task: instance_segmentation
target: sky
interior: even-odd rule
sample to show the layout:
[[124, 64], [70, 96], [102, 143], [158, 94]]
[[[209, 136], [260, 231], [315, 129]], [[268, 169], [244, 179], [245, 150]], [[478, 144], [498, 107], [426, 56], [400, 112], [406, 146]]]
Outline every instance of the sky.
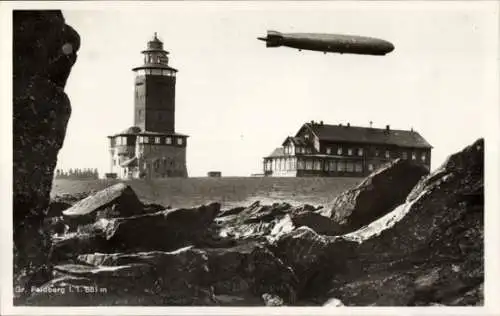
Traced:
[[[81, 36], [81, 48], [65, 89], [71, 101], [72, 111], [64, 144], [58, 158], [58, 168], [98, 168], [101, 173], [110, 171], [108, 136], [133, 125], [134, 68], [143, 61], [141, 52], [156, 31], [170, 55], [170, 65], [178, 70], [176, 92], [176, 131], [188, 135], [187, 162], [189, 176], [205, 176], [208, 171], [219, 170], [225, 176], [248, 176], [261, 171], [262, 158], [278, 147], [287, 136], [295, 134], [303, 123], [313, 120], [328, 124], [349, 123], [355, 126], [368, 126], [371, 120], [375, 128], [389, 125], [394, 129], [416, 129], [434, 148], [432, 154], [432, 169], [438, 167], [448, 155], [461, 149], [487, 133], [490, 110], [497, 93], [498, 20], [495, 2], [401, 2], [279, 2], [249, 3], [219, 2], [215, 3], [183, 2], [107, 5], [91, 2], [92, 6], [67, 7], [63, 12], [66, 20]], [[392, 42], [396, 50], [385, 56], [375, 56], [327, 54], [284, 48], [268, 48], [256, 37], [265, 35], [267, 30], [349, 34], [376, 37]]]

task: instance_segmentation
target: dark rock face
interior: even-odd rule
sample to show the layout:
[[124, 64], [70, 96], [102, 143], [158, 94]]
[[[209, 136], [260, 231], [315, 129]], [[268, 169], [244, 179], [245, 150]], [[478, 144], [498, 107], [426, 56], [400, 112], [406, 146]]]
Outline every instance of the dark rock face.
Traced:
[[[47, 261], [47, 251], [50, 246], [47, 236], [42, 229], [43, 220], [48, 205], [54, 170], [57, 160], [57, 154], [63, 143], [67, 124], [71, 111], [70, 102], [63, 90], [72, 66], [75, 62], [80, 43], [79, 35], [66, 23], [60, 11], [23, 11], [15, 10], [13, 16], [13, 180], [13, 210], [14, 256], [14, 283], [21, 288], [28, 288], [33, 284], [39, 284], [47, 279], [50, 272], [50, 266]], [[16, 293], [23, 297], [24, 292], [20, 291]]]
[[396, 206], [404, 202], [408, 194], [421, 178], [429, 173], [424, 166], [413, 163], [409, 160], [397, 159], [371, 174], [362, 182], [358, 186], [343, 193], [333, 200], [333, 206], [331, 210], [320, 210], [320, 214], [331, 218], [342, 227], [342, 233], [347, 233], [356, 230], [391, 211]]

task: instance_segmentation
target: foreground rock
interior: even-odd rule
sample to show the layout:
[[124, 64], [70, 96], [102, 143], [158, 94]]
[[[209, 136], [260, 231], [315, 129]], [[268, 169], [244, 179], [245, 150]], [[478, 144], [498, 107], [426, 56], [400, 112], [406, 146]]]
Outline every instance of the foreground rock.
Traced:
[[97, 252], [148, 251], [158, 250], [165, 251], [170, 251], [191, 245], [206, 244], [209, 233], [208, 228], [220, 210], [220, 204], [213, 203], [208, 205], [194, 208], [166, 210], [150, 214], [119, 218], [102, 218], [95, 222], [87, 225], [77, 226], [76, 231], [55, 237], [52, 252], [52, 261], [57, 262], [74, 257], [83, 252]]
[[322, 236], [309, 229], [301, 228], [283, 236], [275, 244], [277, 255], [292, 267], [301, 280], [302, 287], [299, 295], [313, 299], [319, 303], [335, 298], [350, 306], [378, 305], [383, 306], [429, 305], [433, 304], [456, 305], [482, 305], [483, 301], [484, 264], [483, 260], [484, 234], [483, 218], [484, 212], [484, 162], [484, 140], [479, 140], [461, 152], [451, 156], [441, 168], [421, 181], [412, 191], [404, 203], [389, 213], [365, 227], [352, 233], [336, 237]]
[[143, 214], [143, 206], [135, 193], [130, 186], [123, 183], [117, 183], [81, 200], [62, 212], [63, 215], [72, 221], [81, 224], [94, 222], [96, 220], [102, 218], [128, 217]]
[[[14, 278], [15, 285], [26, 289], [45, 281], [50, 273], [50, 265], [47, 259], [49, 240], [41, 228], [50, 197], [53, 175], [58, 153], [64, 141], [67, 123], [71, 112], [70, 102], [64, 91], [65, 84], [76, 58], [80, 43], [79, 36], [70, 26], [66, 25], [61, 11], [31, 11], [15, 10], [13, 14], [13, 186]], [[30, 293], [17, 291], [16, 295], [22, 296]]]
[[163, 305], [167, 306], [184, 305], [217, 305], [240, 306], [272, 304], [293, 304], [296, 294], [294, 290], [296, 281], [293, 272], [267, 248], [256, 243], [221, 249], [197, 249], [190, 247], [179, 249], [173, 252], [156, 251], [152, 252], [120, 253], [107, 254], [103, 253], [83, 254], [78, 256], [78, 262], [73, 264], [63, 264], [55, 266], [54, 279], [36, 291], [29, 301], [29, 305], [79, 305]]
[[332, 208], [328, 210], [321, 210], [319, 213], [332, 219], [342, 228], [338, 233], [347, 233], [356, 230], [391, 211], [395, 207], [405, 201], [406, 197], [421, 178], [429, 173], [427, 168], [422, 165], [413, 163], [409, 160], [398, 159], [387, 164], [370, 175], [356, 187], [345, 192], [334, 199]]

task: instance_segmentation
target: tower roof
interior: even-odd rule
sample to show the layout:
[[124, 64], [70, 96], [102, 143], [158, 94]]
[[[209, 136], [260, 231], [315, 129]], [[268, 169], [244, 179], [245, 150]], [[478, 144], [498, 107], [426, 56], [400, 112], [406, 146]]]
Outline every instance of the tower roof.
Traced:
[[160, 40], [159, 40], [156, 32], [155, 31], [152, 40], [148, 41], [147, 45], [147, 49], [141, 52], [141, 53], [154, 52], [163, 52], [167, 54], [169, 54], [169, 52], [164, 50], [163, 47], [163, 42]]

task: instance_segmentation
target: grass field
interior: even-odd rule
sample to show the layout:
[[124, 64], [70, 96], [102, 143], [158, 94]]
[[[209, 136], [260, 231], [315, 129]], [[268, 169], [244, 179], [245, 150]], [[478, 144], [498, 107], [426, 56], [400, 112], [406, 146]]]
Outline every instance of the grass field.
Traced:
[[[354, 186], [360, 182], [362, 178], [291, 178], [249, 177], [229, 178], [174, 178], [154, 180], [133, 180], [123, 181], [132, 187], [143, 202], [148, 203], [157, 203], [165, 206], [178, 207], [191, 207], [210, 202], [221, 202], [224, 208], [232, 207], [237, 205], [244, 206], [258, 200], [264, 203], [269, 203], [285, 201], [294, 204], [306, 203], [318, 206], [322, 205], [327, 207], [334, 197], [341, 192]], [[53, 184], [52, 195], [70, 194], [100, 190], [120, 181], [118, 180], [78, 180], [56, 179]]]

